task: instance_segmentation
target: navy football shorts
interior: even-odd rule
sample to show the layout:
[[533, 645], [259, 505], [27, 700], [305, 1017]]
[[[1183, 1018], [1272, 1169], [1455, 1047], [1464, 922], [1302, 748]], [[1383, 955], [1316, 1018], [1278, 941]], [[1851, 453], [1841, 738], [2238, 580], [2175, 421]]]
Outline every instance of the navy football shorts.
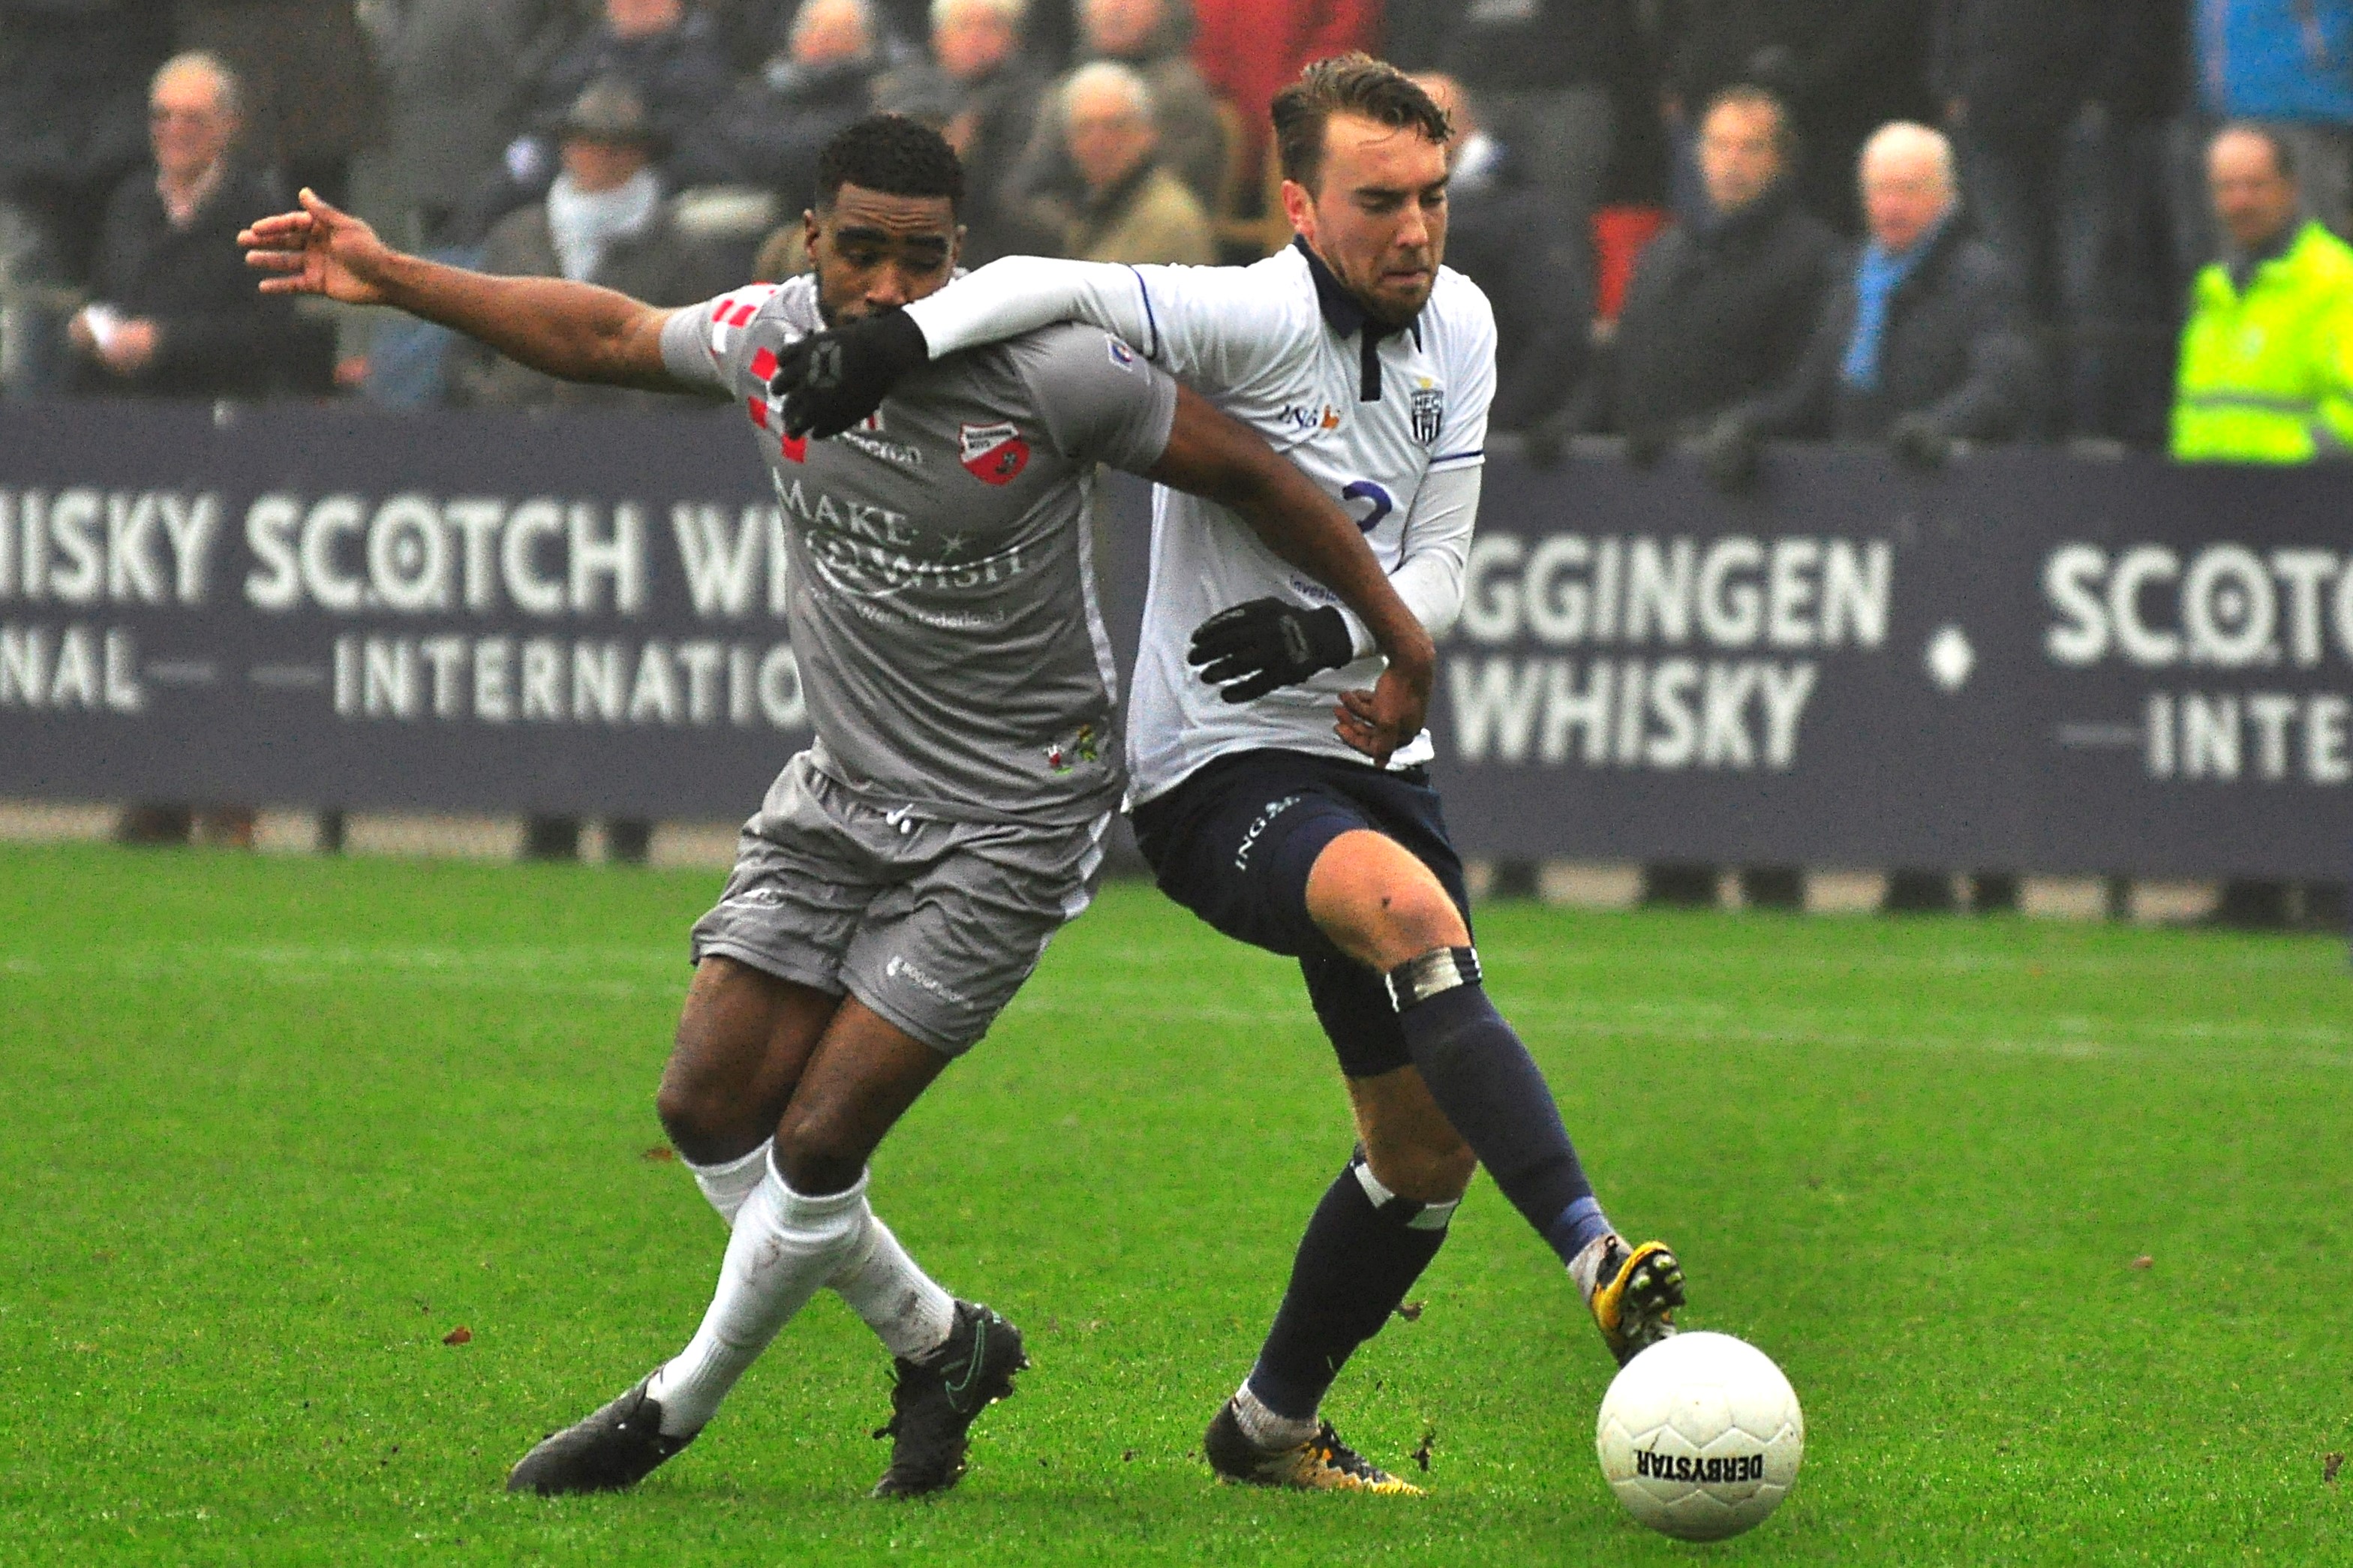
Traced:
[[1271, 749], [1229, 754], [1201, 767], [1172, 790], [1133, 808], [1137, 841], [1163, 891], [1223, 933], [1263, 949], [1298, 958], [1314, 1009], [1348, 1078], [1368, 1078], [1410, 1064], [1410, 1058], [1381, 975], [1340, 952], [1312, 921], [1306, 904], [1307, 878], [1323, 849], [1343, 833], [1367, 828], [1392, 837], [1430, 868], [1469, 922], [1469, 902], [1461, 862], [1448, 837], [1437, 795], [1421, 768], [1383, 773], [1367, 764]]

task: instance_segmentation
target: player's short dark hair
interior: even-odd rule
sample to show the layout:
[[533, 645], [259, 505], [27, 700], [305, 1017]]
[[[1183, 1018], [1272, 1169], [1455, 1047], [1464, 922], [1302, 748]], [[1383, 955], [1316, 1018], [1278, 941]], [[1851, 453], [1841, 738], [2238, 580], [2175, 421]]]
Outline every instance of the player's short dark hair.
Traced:
[[1452, 126], [1447, 114], [1420, 86], [1395, 67], [1358, 51], [1314, 61], [1274, 97], [1271, 114], [1283, 177], [1314, 192], [1324, 163], [1327, 123], [1335, 113], [1354, 115], [1393, 129], [1413, 129], [1441, 147], [1451, 139]]
[[914, 197], [946, 197], [953, 206], [960, 205], [965, 193], [965, 171], [956, 154], [938, 132], [901, 115], [876, 114], [856, 121], [837, 134], [823, 149], [818, 163], [816, 204], [819, 210], [829, 209], [845, 183], [884, 195]]

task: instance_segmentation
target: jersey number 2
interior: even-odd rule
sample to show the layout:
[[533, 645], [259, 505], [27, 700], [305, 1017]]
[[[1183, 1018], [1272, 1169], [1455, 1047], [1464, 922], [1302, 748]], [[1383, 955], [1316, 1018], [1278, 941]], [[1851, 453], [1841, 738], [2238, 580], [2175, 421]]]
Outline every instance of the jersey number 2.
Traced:
[[1382, 486], [1370, 480], [1357, 480], [1347, 484], [1341, 492], [1343, 500], [1365, 500], [1370, 502], [1370, 511], [1356, 522], [1361, 531], [1368, 535], [1390, 514], [1394, 507], [1393, 500]]

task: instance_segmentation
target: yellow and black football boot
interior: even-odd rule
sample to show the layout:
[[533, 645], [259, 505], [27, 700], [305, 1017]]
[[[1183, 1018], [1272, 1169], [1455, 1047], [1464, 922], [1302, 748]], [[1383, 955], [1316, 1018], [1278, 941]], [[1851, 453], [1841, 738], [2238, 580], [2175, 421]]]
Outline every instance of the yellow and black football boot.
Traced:
[[1321, 1423], [1314, 1436], [1297, 1445], [1273, 1449], [1260, 1447], [1243, 1432], [1230, 1398], [1221, 1408], [1205, 1434], [1203, 1450], [1210, 1467], [1221, 1480], [1248, 1485], [1315, 1491], [1361, 1491], [1386, 1495], [1421, 1496], [1422, 1489], [1388, 1474], [1346, 1446], [1328, 1422]]
[[1631, 1247], [1614, 1233], [1594, 1244], [1601, 1249], [1586, 1302], [1607, 1346], [1621, 1367], [1649, 1346], [1676, 1332], [1672, 1311], [1685, 1302], [1683, 1275], [1679, 1262], [1664, 1243], [1653, 1240]]

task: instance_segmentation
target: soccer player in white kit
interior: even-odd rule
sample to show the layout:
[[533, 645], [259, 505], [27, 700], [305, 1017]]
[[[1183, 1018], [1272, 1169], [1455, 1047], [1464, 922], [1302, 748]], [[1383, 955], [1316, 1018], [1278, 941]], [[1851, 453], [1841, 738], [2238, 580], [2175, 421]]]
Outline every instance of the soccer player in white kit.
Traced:
[[[1482, 988], [1462, 877], [1423, 767], [1432, 752], [1425, 733], [1375, 767], [1365, 763], [1371, 686], [1384, 668], [1365, 628], [1327, 594], [1196, 501], [1163, 487], [1155, 492], [1151, 584], [1128, 719], [1137, 837], [1164, 889], [1224, 932], [1300, 960], [1308, 992], [1347, 1077], [1360, 1146], [1313, 1215], [1274, 1323], [1250, 1375], [1208, 1427], [1204, 1451], [1218, 1474], [1236, 1481], [1316, 1489], [1415, 1490], [1352, 1451], [1319, 1415], [1321, 1400], [1354, 1348], [1377, 1331], [1441, 1244], [1449, 1219], [1479, 1162], [1567, 1268], [1609, 1350], [1622, 1362], [1670, 1331], [1683, 1294], [1681, 1267], [1662, 1243], [1621, 1240], [1594, 1198], [1539, 1068]], [[1402, 73], [1360, 54], [1314, 63], [1274, 100], [1273, 115], [1294, 246], [1247, 269], [1109, 266], [1019, 258], [997, 261], [928, 299], [807, 341], [779, 367], [788, 427], [845, 428], [896, 375], [924, 361], [1059, 321], [1082, 321], [1116, 333], [1247, 424], [1348, 505], [1402, 597], [1434, 637], [1458, 616], [1494, 377], [1494, 318], [1476, 285], [1442, 267], [1448, 123], [1442, 111]]]
[[670, 311], [565, 280], [491, 278], [393, 253], [364, 226], [304, 193], [304, 211], [259, 220], [242, 237], [275, 290], [398, 306], [465, 331], [550, 374], [727, 397], [776, 486], [790, 557], [788, 623], [808, 693], [815, 742], [788, 763], [745, 827], [725, 893], [692, 931], [696, 973], [657, 1102], [666, 1129], [732, 1231], [713, 1300], [691, 1343], [617, 1399], [532, 1449], [510, 1475], [510, 1489], [553, 1493], [627, 1488], [689, 1445], [786, 1321], [819, 1288], [836, 1291], [894, 1352], [893, 1456], [877, 1495], [936, 1492], [962, 1475], [969, 1425], [1025, 1364], [1018, 1331], [982, 1304], [955, 1300], [918, 1268], [868, 1205], [866, 1161], [902, 1112], [989, 1026], [1060, 926], [1087, 906], [1124, 774], [1113, 718], [1116, 682], [1092, 584], [1087, 495], [1099, 460], [1207, 492], [1384, 626], [1383, 640], [1415, 673], [1386, 683], [1373, 755], [1419, 727], [1432, 658], [1430, 641], [1340, 508], [1250, 432], [1097, 329], [1061, 325], [925, 370], [860, 431], [817, 442], [786, 433], [767, 384], [781, 352], [819, 327], [900, 306], [946, 283], [954, 266], [963, 171], [936, 132], [881, 115], [842, 131], [823, 153], [816, 209], [805, 217], [815, 274]]

